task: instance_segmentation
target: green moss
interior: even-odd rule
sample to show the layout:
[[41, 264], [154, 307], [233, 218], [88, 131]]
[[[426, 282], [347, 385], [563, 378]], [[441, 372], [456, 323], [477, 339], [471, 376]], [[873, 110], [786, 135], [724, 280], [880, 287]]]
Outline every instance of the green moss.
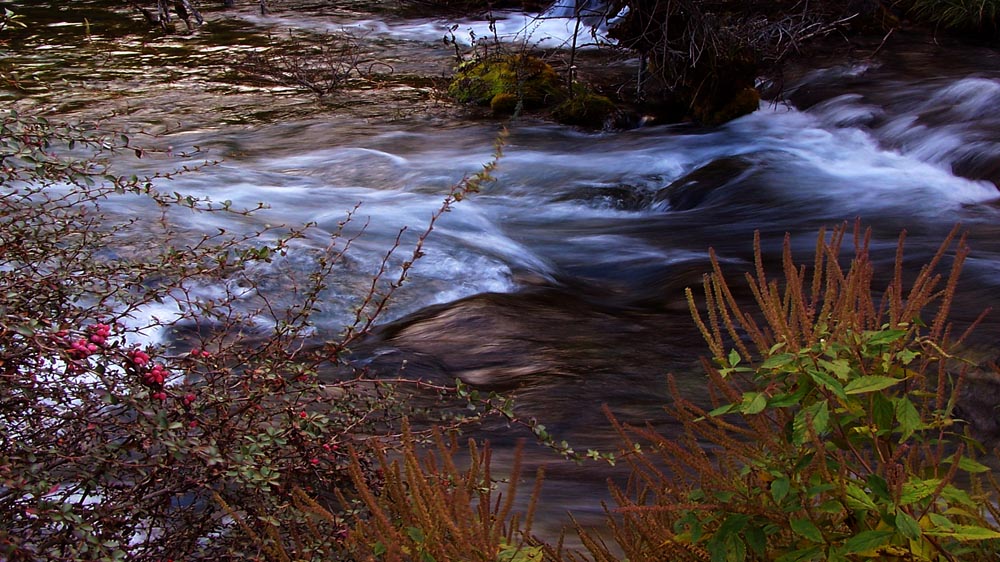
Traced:
[[575, 125], [592, 128], [600, 128], [604, 126], [608, 119], [617, 111], [617, 107], [608, 97], [590, 92], [581, 92], [563, 102], [553, 110], [553, 116], [558, 122], [571, 125]]
[[496, 110], [513, 111], [509, 96], [513, 96], [529, 109], [542, 107], [558, 103], [566, 97], [558, 75], [552, 67], [536, 57], [524, 55], [512, 55], [468, 63], [459, 67], [454, 78], [449, 87], [449, 94], [460, 102], [481, 105], [489, 104]]
[[518, 95], [511, 93], [499, 93], [494, 96], [490, 102], [490, 106], [494, 114], [499, 115], [509, 115], [514, 113], [518, 104]]

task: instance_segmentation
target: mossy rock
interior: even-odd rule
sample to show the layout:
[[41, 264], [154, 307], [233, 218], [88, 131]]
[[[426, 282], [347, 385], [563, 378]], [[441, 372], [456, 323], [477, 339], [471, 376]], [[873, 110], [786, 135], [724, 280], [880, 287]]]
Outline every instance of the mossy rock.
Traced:
[[490, 101], [490, 106], [494, 114], [499, 115], [510, 115], [515, 112], [518, 104], [518, 95], [511, 93], [497, 93]]
[[563, 102], [553, 110], [553, 118], [560, 123], [591, 128], [602, 128], [606, 123], [617, 111], [617, 107], [608, 97], [590, 92], [579, 93]]
[[[567, 98], [559, 77], [552, 67], [540, 59], [526, 55], [512, 55], [467, 63], [459, 67], [454, 78], [449, 87], [449, 94], [460, 102], [481, 105], [490, 105], [497, 113], [508, 113], [513, 111], [519, 101], [527, 110], [553, 105]], [[511, 95], [515, 101], [512, 106]]]

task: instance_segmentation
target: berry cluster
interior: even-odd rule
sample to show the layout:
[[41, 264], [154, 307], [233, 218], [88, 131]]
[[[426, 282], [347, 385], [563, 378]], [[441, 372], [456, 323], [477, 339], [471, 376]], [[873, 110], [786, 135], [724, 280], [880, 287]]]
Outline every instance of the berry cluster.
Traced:
[[[85, 359], [97, 352], [106, 345], [111, 333], [111, 325], [99, 322], [87, 327], [87, 337], [81, 337], [71, 342], [68, 351], [68, 355], [74, 360]], [[63, 338], [69, 333], [63, 330], [56, 333], [56, 337]]]

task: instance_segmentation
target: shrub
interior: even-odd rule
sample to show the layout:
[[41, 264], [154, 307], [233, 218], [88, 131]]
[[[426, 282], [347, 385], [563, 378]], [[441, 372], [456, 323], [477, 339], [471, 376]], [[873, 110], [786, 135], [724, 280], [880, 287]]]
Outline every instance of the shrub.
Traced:
[[[873, 267], [868, 257], [867, 234], [854, 231], [856, 253], [846, 271], [839, 263], [839, 252], [846, 228], [839, 228], [828, 239], [821, 231], [812, 270], [795, 265], [786, 239], [783, 283], [766, 277], [758, 239], [755, 273], [746, 277], [757, 306], [752, 314], [739, 307], [717, 261], [704, 284], [705, 304], [702, 310], [688, 292], [693, 315], [711, 350], [714, 363], [705, 363], [717, 407], [709, 411], [679, 394], [671, 380], [675, 400], [667, 410], [684, 425], [681, 437], [667, 437], [649, 429], [619, 426], [633, 470], [630, 486], [613, 490], [619, 505], [610, 527], [629, 560], [849, 560], [872, 559], [925, 560], [984, 559], [1000, 547], [995, 487], [985, 490], [975, 477], [989, 469], [974, 459], [980, 446], [965, 434], [954, 409], [966, 367], [955, 354], [962, 337], [954, 337], [946, 320], [966, 250], [963, 240], [950, 237], [904, 292], [901, 236], [894, 277], [877, 302], [872, 291]], [[592, 541], [588, 543], [598, 560], [613, 559], [611, 552]], [[953, 261], [946, 277], [936, 271], [948, 256]]]
[[[0, 465], [0, 558], [11, 560], [338, 559], [352, 515], [336, 499], [375, 473], [369, 439], [387, 431], [407, 409], [395, 389], [415, 381], [380, 382], [366, 378], [340, 359], [345, 346], [368, 331], [406, 276], [437, 218], [489, 177], [489, 168], [454, 187], [397, 273], [383, 266], [359, 301], [356, 320], [340, 340], [304, 348], [302, 341], [331, 271], [338, 265], [349, 242], [334, 232], [326, 251], [316, 256], [314, 269], [289, 288], [295, 303], [285, 310], [258, 289], [254, 266], [281, 258], [304, 231], [272, 229], [244, 236], [183, 234], [170, 224], [172, 212], [253, 213], [189, 196], [159, 194], [154, 185], [173, 172], [144, 178], [113, 175], [106, 155], [158, 156], [133, 145], [127, 137], [80, 125], [58, 125], [7, 111], [0, 122]], [[105, 209], [118, 196], [149, 202], [150, 216], [120, 217]], [[178, 320], [140, 321], [150, 304], [176, 307]], [[149, 332], [174, 328], [179, 335], [170, 346], [149, 343]], [[199, 300], [196, 289], [205, 285], [222, 288], [222, 296]], [[113, 243], [124, 238], [133, 242], [122, 249]], [[378, 447], [392, 446], [388, 436]]]

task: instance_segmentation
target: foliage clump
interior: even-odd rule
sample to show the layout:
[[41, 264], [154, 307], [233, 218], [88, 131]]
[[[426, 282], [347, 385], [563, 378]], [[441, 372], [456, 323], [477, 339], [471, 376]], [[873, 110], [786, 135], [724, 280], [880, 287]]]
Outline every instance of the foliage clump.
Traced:
[[[906, 290], [902, 276], [902, 237], [893, 279], [877, 301], [871, 285], [874, 274], [868, 255], [867, 235], [855, 230], [855, 254], [847, 270], [841, 267], [839, 252], [846, 228], [819, 237], [812, 269], [793, 264], [789, 243], [785, 245], [783, 283], [766, 276], [758, 240], [756, 271], [745, 278], [757, 304], [751, 312], [739, 305], [717, 262], [704, 283], [705, 304], [701, 307], [688, 292], [694, 317], [712, 351], [713, 362], [704, 362], [717, 406], [709, 411], [677, 393], [668, 410], [685, 428], [681, 438], [668, 438], [650, 429], [617, 426], [633, 454], [628, 457], [633, 469], [630, 487], [614, 491], [619, 507], [611, 528], [629, 560], [780, 560], [934, 560], [985, 559], [1000, 548], [996, 487], [987, 467], [975, 459], [981, 449], [954, 411], [967, 366], [955, 354], [962, 337], [953, 335], [946, 319], [967, 249], [963, 241], [949, 238]], [[606, 549], [598, 548], [599, 559], [612, 559]], [[952, 262], [944, 276], [937, 269], [948, 260]]]
[[608, 97], [587, 90], [583, 88], [576, 88], [574, 95], [554, 108], [552, 114], [554, 119], [561, 123], [591, 128], [602, 128], [617, 113], [617, 106]]
[[449, 94], [459, 102], [491, 106], [495, 112], [504, 114], [516, 112], [517, 108], [534, 109], [551, 106], [566, 98], [566, 93], [559, 76], [549, 64], [536, 57], [523, 54], [513, 54], [486, 58], [467, 62], [459, 67], [448, 89]]

